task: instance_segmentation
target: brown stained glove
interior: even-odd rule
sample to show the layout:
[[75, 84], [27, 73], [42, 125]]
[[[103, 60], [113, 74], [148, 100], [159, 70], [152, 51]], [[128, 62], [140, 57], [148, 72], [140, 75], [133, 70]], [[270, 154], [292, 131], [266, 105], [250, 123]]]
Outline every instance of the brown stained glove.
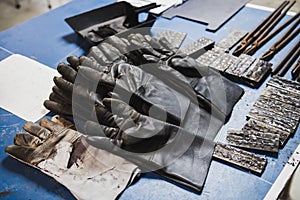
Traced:
[[[28, 121], [23, 127], [26, 132], [17, 134], [14, 141], [15, 145], [9, 146], [5, 149], [6, 153], [12, 157], [39, 170], [53, 178], [69, 189], [74, 196], [79, 199], [115, 199], [133, 180], [139, 172], [137, 166], [119, 157], [105, 151], [88, 145], [80, 133], [76, 131], [60, 125], [45, 118], [37, 124]], [[65, 120], [60, 120], [60, 124], [71, 126], [73, 125]]]

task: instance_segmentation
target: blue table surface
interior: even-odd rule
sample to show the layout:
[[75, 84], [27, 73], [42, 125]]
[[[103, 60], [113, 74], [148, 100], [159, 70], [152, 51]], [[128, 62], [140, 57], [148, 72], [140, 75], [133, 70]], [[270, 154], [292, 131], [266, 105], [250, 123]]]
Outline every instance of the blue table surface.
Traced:
[[[300, 139], [299, 128], [285, 146], [276, 157], [267, 156], [268, 164], [263, 174], [259, 176], [252, 174], [247, 171], [213, 160], [209, 172], [204, 189], [200, 194], [162, 178], [154, 173], [148, 173], [144, 174], [120, 196], [120, 199], [220, 199], [263, 199], [281, 171], [288, 159], [299, 143]], [[31, 20], [0, 33], [0, 61], [12, 54], [17, 53], [27, 56], [53, 68], [60, 62], [64, 61], [68, 55], [85, 55], [90, 46], [65, 23], [64, 19], [114, 2], [103, 0], [74, 0], [69, 3]], [[0, 198], [7, 199], [74, 199], [71, 193], [53, 179], [34, 169], [7, 156], [4, 151], [6, 146], [13, 144], [13, 138], [16, 133], [22, 131], [22, 125], [25, 121], [0, 108]], [[250, 31], [260, 23], [270, 13], [267, 11], [244, 7], [218, 31], [214, 33], [205, 31], [205, 25], [178, 18], [170, 20], [158, 18], [153, 28], [171, 29], [188, 33], [190, 41], [203, 37], [207, 37], [218, 42], [229, 33], [231, 29], [239, 29]], [[242, 85], [246, 92], [234, 109], [231, 119], [221, 130], [216, 139], [224, 142], [228, 128], [242, 128], [246, 120], [246, 115], [255, 101], [265, 88], [265, 83], [258, 89], [252, 89]], [[272, 59], [272, 63], [276, 66], [296, 41], [300, 39], [299, 35], [294, 40]], [[277, 37], [268, 43], [253, 56], [259, 57], [276, 41]], [[286, 16], [281, 22], [285, 21], [291, 16]], [[287, 73], [286, 77], [290, 77], [290, 73]], [[20, 104], [23, 98], [20, 97]], [[102, 197], [95, 197], [96, 200]]]

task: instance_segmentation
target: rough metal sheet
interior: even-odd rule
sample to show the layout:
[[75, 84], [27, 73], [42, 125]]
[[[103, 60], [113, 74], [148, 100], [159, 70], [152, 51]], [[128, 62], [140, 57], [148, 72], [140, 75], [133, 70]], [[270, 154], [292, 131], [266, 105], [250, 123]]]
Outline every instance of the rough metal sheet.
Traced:
[[299, 122], [300, 114], [300, 109], [292, 105], [286, 104], [283, 102], [278, 101], [274, 99], [270, 99], [263, 96], [260, 96], [258, 100], [255, 102], [254, 107], [261, 108], [285, 117], [290, 118], [294, 120]]
[[295, 129], [297, 128], [298, 122], [294, 120], [284, 117], [279, 115], [262, 109], [252, 108], [248, 114], [247, 116], [249, 117], [273, 126], [280, 129], [290, 133], [294, 133]]
[[293, 81], [277, 76], [273, 76], [266, 85], [271, 86], [278, 88], [289, 91], [289, 92], [294, 93], [300, 95], [300, 83], [296, 82], [297, 81]]
[[182, 17], [187, 19], [191, 19], [191, 20], [208, 24], [206, 29], [211, 31], [215, 31], [219, 28], [231, 17], [246, 4], [249, 0], [228, 0], [224, 1], [216, 0], [190, 0], [177, 7], [170, 8], [170, 9], [164, 12], [162, 16], [170, 19], [176, 16]]
[[181, 51], [186, 54], [194, 58], [196, 58], [203, 54], [213, 47], [214, 43], [214, 41], [210, 39], [202, 37], [194, 42], [190, 43], [186, 45], [181, 48], [180, 47], [180, 52]]
[[237, 59], [239, 59], [235, 64], [229, 67], [226, 71], [226, 73], [239, 77], [253, 64], [256, 59], [254, 57], [244, 54], [243, 54]]
[[210, 50], [208, 51], [207, 52], [196, 59], [197, 62], [203, 65], [208, 66], [220, 57], [220, 54], [217, 53], [213, 51]]
[[158, 39], [165, 38], [168, 42], [172, 44], [173, 47], [178, 48], [180, 47], [185, 38], [187, 34], [183, 32], [174, 31], [170, 30], [166, 30], [166, 31], [159, 32], [157, 35], [157, 37]]
[[258, 85], [263, 81], [264, 81], [267, 76], [271, 72], [271, 68], [272, 64], [268, 62], [261, 60], [257, 59], [243, 74], [242, 77], [246, 80], [244, 81], [248, 82], [254, 86]]
[[214, 68], [220, 71], [225, 71], [226, 69], [232, 65], [234, 65], [235, 62], [237, 62], [238, 58], [229, 54], [226, 53], [216, 59], [213, 63], [210, 64], [210, 67]]
[[241, 130], [237, 130], [229, 129], [227, 133], [227, 140], [228, 144], [239, 147], [263, 151], [272, 152], [278, 153], [279, 147], [279, 135], [275, 134], [260, 132], [253, 130], [245, 130], [247, 129]]
[[254, 172], [260, 174], [262, 173], [267, 163], [267, 159], [265, 157], [261, 157], [249, 152], [228, 145], [222, 144], [217, 144], [213, 155], [214, 157], [219, 159], [230, 163], [241, 167]]
[[294, 106], [298, 108], [300, 108], [300, 95], [298, 95], [294, 93], [290, 92], [286, 90], [284, 90], [277, 88], [269, 86], [263, 93], [262, 96], [263, 96], [269, 99], [274, 99], [281, 102]]
[[275, 135], [278, 135], [280, 140], [280, 146], [283, 146], [289, 137], [290, 133], [287, 132], [269, 125], [262, 122], [258, 121], [254, 119], [249, 119], [242, 129], [244, 131], [252, 130], [263, 133], [267, 133]]
[[239, 42], [248, 32], [243, 30], [235, 29], [233, 30], [229, 33], [229, 35], [224, 38], [218, 43], [215, 45], [222, 48], [227, 49], [229, 50]]

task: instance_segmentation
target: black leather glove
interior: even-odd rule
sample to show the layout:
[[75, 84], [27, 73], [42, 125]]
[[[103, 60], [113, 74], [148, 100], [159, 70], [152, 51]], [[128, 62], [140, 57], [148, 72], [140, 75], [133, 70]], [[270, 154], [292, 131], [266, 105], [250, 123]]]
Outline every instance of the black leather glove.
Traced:
[[88, 121], [85, 126], [85, 134], [88, 135], [86, 139], [88, 143], [98, 148], [104, 149], [108, 151], [121, 156], [131, 161], [136, 164], [141, 168], [145, 170], [153, 170], [167, 178], [190, 187], [198, 191], [202, 190], [210, 164], [212, 155], [214, 148], [214, 144], [212, 141], [189, 132], [177, 126], [163, 122], [141, 114], [137, 112], [127, 104], [119, 100], [113, 99], [103, 99], [105, 106], [109, 108], [115, 117], [116, 126], [104, 126], [97, 123]]
[[[139, 34], [132, 34], [128, 36], [128, 40], [123, 38], [119, 38], [115, 36], [108, 38], [106, 42], [98, 45], [99, 49], [105, 49], [101, 46], [107, 46], [111, 54], [125, 62], [134, 63], [145, 70], [148, 70], [145, 68], [159, 68], [164, 71], [171, 73], [176, 76], [182, 81], [189, 83], [196, 93], [201, 104], [205, 104], [209, 107], [212, 107], [219, 110], [219, 112], [224, 114], [224, 118], [229, 116], [235, 104], [244, 93], [243, 89], [227, 79], [214, 70], [206, 66], [202, 66], [194, 59], [185, 55], [179, 51], [177, 52], [167, 40], [158, 40], [147, 35], [145, 36]], [[157, 65], [145, 65], [147, 63], [157, 63]], [[131, 57], [131, 52], [139, 52], [134, 54], [134, 57]], [[139, 60], [137, 57], [143, 60], [139, 63], [134, 60]], [[168, 81], [165, 76], [161, 81]], [[165, 65], [169, 66], [173, 69], [169, 69]], [[155, 76], [160, 76], [157, 74], [151, 74]], [[125, 58], [121, 56], [119, 55], [125, 55]], [[108, 42], [111, 45], [107, 45]], [[180, 75], [181, 73], [184, 78]]]

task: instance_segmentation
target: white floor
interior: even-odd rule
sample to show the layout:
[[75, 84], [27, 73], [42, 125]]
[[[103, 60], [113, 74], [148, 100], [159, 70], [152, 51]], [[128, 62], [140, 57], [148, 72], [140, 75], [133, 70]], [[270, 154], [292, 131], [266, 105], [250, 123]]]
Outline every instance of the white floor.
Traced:
[[[49, 11], [47, 0], [19, 0], [21, 5], [21, 9], [16, 9], [15, 4], [15, 0], [0, 0], [0, 32], [20, 23], [21, 23], [37, 16]], [[250, 3], [274, 8], [278, 6], [283, 0], [251, 0]], [[70, 2], [72, 0], [50, 0], [53, 9], [66, 3]], [[292, 11], [300, 11], [300, 0], [298, 0], [291, 10]]]

